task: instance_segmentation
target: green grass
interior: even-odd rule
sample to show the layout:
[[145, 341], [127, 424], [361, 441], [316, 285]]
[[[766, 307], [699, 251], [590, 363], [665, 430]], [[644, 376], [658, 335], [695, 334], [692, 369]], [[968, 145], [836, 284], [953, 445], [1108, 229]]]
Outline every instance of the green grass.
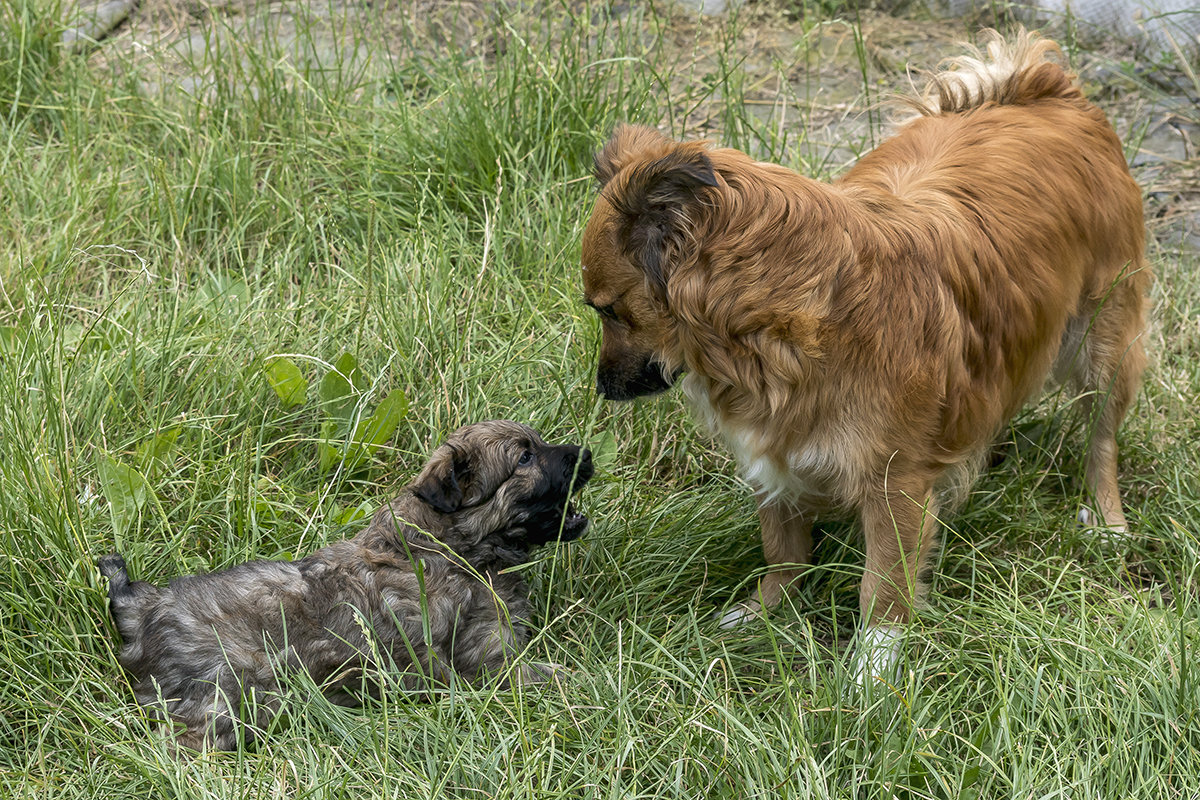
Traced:
[[[1195, 402], [1200, 393], [1200, 258], [1165, 232], [1150, 246], [1157, 277], [1146, 386], [1124, 428], [1121, 481], [1135, 536], [1115, 549], [1076, 529], [1080, 428], [1061, 397], [1023, 415], [1013, 430], [1018, 443], [948, 522], [929, 604], [915, 625], [898, 685], [863, 698], [852, 692], [844, 646], [854, 632], [861, 556], [852, 525], [826, 524], [804, 589], [769, 620], [722, 633], [712, 615], [750, 588], [762, 567], [752, 500], [722, 449], [697, 432], [678, 394], [618, 407], [598, 402], [592, 388], [598, 326], [578, 300], [578, 241], [593, 197], [590, 156], [617, 120], [688, 124], [700, 108], [732, 142], [821, 175], [833, 165], [805, 137], [804, 77], [778, 91], [788, 128], [741, 103], [754, 84], [740, 26], [679, 34], [683, 19], [639, 11], [617, 20], [600, 5], [554, 4], [527, 12], [438, 18], [464, 39], [442, 38], [414, 17], [333, 20], [350, 48], [319, 63], [296, 57], [297, 44], [319, 52], [326, 21], [254, 42], [228, 34], [237, 21], [205, 16], [193, 94], [175, 89], [168, 57], [108, 46], [102, 62], [59, 52], [56, 2], [13, 0], [0, 14], [0, 446], [0, 797], [588, 798], [687, 797], [1185, 798], [1200, 795], [1200, 602], [1200, 453], [1195, 446]], [[143, 722], [115, 658], [116, 642], [94, 558], [119, 547], [137, 576], [154, 581], [254, 558], [299, 555], [353, 530], [344, 523], [410, 479], [431, 447], [458, 424], [496, 416], [530, 421], [555, 440], [617, 442], [584, 499], [595, 526], [584, 540], [546, 552], [529, 573], [542, 629], [528, 656], [568, 665], [574, 678], [544, 692], [446, 691], [427, 703], [393, 693], [362, 709], [338, 709], [298, 688], [287, 719], [258, 750], [174, 762]], [[353, 419], [368, 417], [386, 395], [403, 391], [409, 409], [392, 437], [358, 469], [319, 469], [319, 443], [345, 447], [353, 425], [329, 432], [317, 385], [343, 352], [356, 356], [362, 377], [351, 396]], [[301, 403], [285, 408], [263, 370], [283, 357], [298, 367], [309, 389]], [[873, 131], [856, 127], [839, 146], [862, 151]], [[805, 4], [804, 26], [819, 25], [824, 4]]]

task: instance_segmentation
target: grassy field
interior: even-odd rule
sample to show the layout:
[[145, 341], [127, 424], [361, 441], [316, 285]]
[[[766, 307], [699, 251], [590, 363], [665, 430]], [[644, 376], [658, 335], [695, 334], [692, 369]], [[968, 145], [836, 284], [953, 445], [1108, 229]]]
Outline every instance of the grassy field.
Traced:
[[[1200, 450], [1195, 443], [1200, 380], [1200, 260], [1173, 219], [1152, 218], [1151, 259], [1157, 274], [1146, 386], [1124, 427], [1121, 480], [1134, 535], [1110, 546], [1074, 526], [1083, 435], [1066, 396], [1054, 396], [1016, 421], [1007, 455], [948, 522], [930, 600], [914, 628], [899, 682], [864, 698], [851, 691], [845, 647], [855, 628], [861, 553], [852, 525], [824, 525], [815, 566], [799, 596], [766, 620], [724, 633], [712, 616], [749, 589], [762, 567], [752, 500], [723, 450], [696, 430], [678, 393], [619, 407], [600, 403], [591, 388], [599, 326], [578, 298], [578, 239], [592, 201], [591, 154], [617, 120], [691, 128], [699, 110], [728, 141], [823, 178], [842, 167], [803, 132], [821, 104], [782, 82], [769, 114], [755, 114], [746, 28], [638, 8], [623, 17], [574, 3], [492, 15], [466, 3], [438, 13], [348, 18], [340, 32], [353, 51], [308, 63], [291, 55], [317, 27], [253, 41], [221, 35], [230, 22], [202, 13], [190, 94], [173, 89], [162, 64], [136, 50], [69, 55], [58, 46], [60, 8], [50, 0], [8, 0], [0, 15], [0, 439], [0, 797], [577, 798], [1190, 798], [1200, 796]], [[289, 715], [257, 750], [174, 761], [145, 725], [120, 668], [95, 557], [120, 548], [136, 576], [153, 581], [257, 558], [300, 555], [353, 530], [354, 521], [414, 475], [428, 450], [458, 424], [500, 416], [532, 422], [553, 440], [590, 441], [601, 468], [582, 502], [595, 524], [584, 540], [544, 552], [529, 573], [542, 630], [527, 655], [571, 667], [573, 680], [542, 692], [446, 691], [427, 703], [394, 693], [362, 709], [338, 709], [297, 687]], [[1112, 84], [1154, 99], [1151, 75], [1187, 78], [1178, 62], [1112, 64]], [[780, 18], [802, 32], [835, 15], [827, 2]], [[862, 58], [856, 111], [876, 89], [875, 67]], [[861, 151], [879, 131], [859, 124], [837, 145]], [[334, 364], [357, 365], [353, 385], [328, 378]]]

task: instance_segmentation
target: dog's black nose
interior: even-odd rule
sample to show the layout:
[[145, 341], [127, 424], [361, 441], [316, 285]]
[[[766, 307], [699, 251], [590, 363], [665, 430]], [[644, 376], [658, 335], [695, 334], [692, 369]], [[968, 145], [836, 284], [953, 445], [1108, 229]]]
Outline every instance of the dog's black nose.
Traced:
[[579, 451], [578, 460], [579, 462], [576, 474], [580, 486], [593, 476], [593, 470], [592, 455], [589, 449], [583, 448]]
[[588, 449], [576, 446], [564, 446], [562, 453], [562, 463], [564, 471], [564, 477], [569, 480], [573, 478], [578, 481], [577, 485], [582, 486], [592, 475], [593, 470], [591, 453]]

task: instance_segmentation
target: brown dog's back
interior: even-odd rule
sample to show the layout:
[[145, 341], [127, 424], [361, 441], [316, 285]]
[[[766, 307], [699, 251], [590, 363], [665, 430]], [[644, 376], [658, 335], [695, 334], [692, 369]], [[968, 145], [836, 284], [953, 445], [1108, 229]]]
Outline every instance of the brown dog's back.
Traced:
[[[905, 337], [893, 359], [923, 363], [922, 370], [943, 368], [944, 386], [931, 388], [943, 397], [944, 411], [935, 445], [942, 452], [958, 453], [983, 444], [1041, 387], [1073, 318], [1091, 317], [1115, 290], [1128, 314], [1139, 314], [1150, 277], [1142, 258], [1144, 245], [1140, 190], [1129, 176], [1117, 136], [1093, 107], [1079, 108], [1075, 89], [1067, 99], [1040, 97], [1027, 105], [982, 107], [970, 113], [922, 118], [859, 162], [838, 184], [848, 197], [872, 209], [871, 222], [883, 234], [873, 240], [878, 250], [859, 252], [859, 268], [928, 273], [927, 296], [899, 296], [929, 305], [907, 312], [922, 318], [920, 330], [933, 362], [905, 350], [918, 344]], [[875, 297], [881, 317], [894, 320], [906, 310], [895, 308], [896, 294]], [[894, 275], [878, 278], [883, 285], [912, 285], [916, 278]], [[1077, 158], [1081, 148], [1091, 155], [1085, 162]], [[1141, 329], [1140, 320], [1129, 319], [1128, 325]]]

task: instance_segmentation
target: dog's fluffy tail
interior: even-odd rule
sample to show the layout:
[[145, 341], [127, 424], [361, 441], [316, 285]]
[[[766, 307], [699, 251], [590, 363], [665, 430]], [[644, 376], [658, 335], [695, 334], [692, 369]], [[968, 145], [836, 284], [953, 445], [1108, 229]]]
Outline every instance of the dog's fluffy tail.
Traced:
[[124, 558], [117, 552], [98, 558], [97, 565], [100, 572], [109, 581], [109, 609], [120, 633], [127, 644], [136, 641], [146, 599], [159, 591], [148, 583], [130, 580]]
[[114, 602], [133, 591], [128, 575], [124, 558], [118, 552], [101, 557], [96, 564], [100, 572], [109, 582], [109, 593], [110, 601]]
[[906, 103], [922, 115], [931, 116], [960, 113], [991, 103], [1003, 105], [1024, 105], [1048, 98], [1085, 101], [1072, 74], [1057, 62], [1062, 52], [1056, 43], [1021, 28], [1008, 41], [995, 30], [985, 30], [981, 35], [987, 53], [970, 46], [968, 55], [947, 59], [919, 96], [908, 98]]

